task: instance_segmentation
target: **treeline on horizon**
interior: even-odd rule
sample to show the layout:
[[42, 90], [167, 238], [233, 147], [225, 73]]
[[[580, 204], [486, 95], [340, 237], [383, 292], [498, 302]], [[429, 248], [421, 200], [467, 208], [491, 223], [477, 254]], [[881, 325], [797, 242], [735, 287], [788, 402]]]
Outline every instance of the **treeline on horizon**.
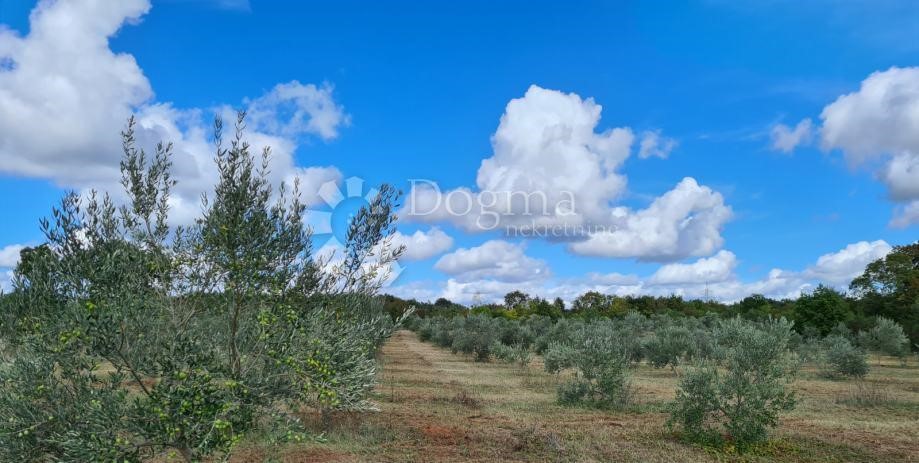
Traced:
[[504, 302], [467, 306], [441, 297], [432, 303], [410, 299], [406, 300], [389, 294], [383, 295], [385, 309], [395, 317], [413, 306], [420, 318], [436, 316], [462, 316], [480, 314], [509, 319], [521, 319], [536, 315], [554, 318], [571, 318], [588, 319], [621, 317], [634, 310], [646, 316], [663, 315], [674, 317], [699, 317], [712, 312], [723, 317], [739, 316], [755, 320], [784, 317], [795, 322], [795, 329], [801, 332], [813, 332], [826, 335], [841, 323], [854, 332], [867, 330], [873, 327], [878, 317], [891, 318], [903, 327], [914, 349], [919, 349], [919, 247], [919, 241], [908, 245], [898, 246], [888, 255], [869, 264], [863, 274], [854, 279], [845, 293], [822, 285], [796, 299], [772, 299], [757, 293], [732, 303], [725, 303], [712, 300], [686, 299], [678, 295], [661, 296], [641, 295], [618, 296], [589, 291], [579, 296], [568, 306], [560, 297], [552, 301], [518, 291], [506, 293]]

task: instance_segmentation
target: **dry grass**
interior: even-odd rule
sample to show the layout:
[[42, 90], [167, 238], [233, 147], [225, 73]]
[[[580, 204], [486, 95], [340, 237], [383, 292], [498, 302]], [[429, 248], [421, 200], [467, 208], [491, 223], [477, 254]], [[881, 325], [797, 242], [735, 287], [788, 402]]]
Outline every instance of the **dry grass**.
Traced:
[[[377, 400], [382, 411], [360, 416], [349, 414], [334, 417], [332, 429], [322, 428], [318, 419], [311, 421], [316, 433], [322, 433], [324, 442], [287, 447], [280, 452], [280, 461], [437, 462], [597, 462], [748, 461], [752, 462], [919, 461], [919, 368], [914, 361], [905, 367], [894, 361], [872, 361], [872, 371], [862, 386], [850, 381], [827, 381], [806, 369], [795, 384], [799, 399], [798, 409], [786, 416], [772, 441], [745, 455], [725, 454], [685, 444], [665, 430], [664, 405], [673, 397], [678, 375], [668, 369], [637, 368], [633, 375], [636, 404], [629, 412], [610, 412], [561, 407], [554, 402], [557, 378], [540, 371], [538, 358], [528, 369], [501, 363], [479, 363], [417, 340], [413, 333], [401, 331], [384, 347]], [[265, 453], [251, 445], [232, 461], [263, 461]]]

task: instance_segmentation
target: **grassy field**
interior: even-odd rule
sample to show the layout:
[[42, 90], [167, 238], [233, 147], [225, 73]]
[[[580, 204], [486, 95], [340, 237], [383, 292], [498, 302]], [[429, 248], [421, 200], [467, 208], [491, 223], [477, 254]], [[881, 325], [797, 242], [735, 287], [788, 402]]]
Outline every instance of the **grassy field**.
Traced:
[[335, 416], [329, 424], [313, 416], [305, 417], [311, 429], [322, 437], [314, 441], [273, 450], [256, 445], [242, 446], [231, 461], [263, 461], [267, 459], [294, 462], [328, 461], [431, 462], [559, 461], [596, 462], [748, 461], [753, 462], [919, 461], [919, 366], [913, 358], [905, 367], [894, 359], [871, 359], [871, 373], [861, 386], [853, 381], [827, 381], [805, 368], [795, 382], [799, 403], [795, 411], [785, 416], [770, 442], [742, 455], [691, 446], [666, 430], [666, 403], [673, 398], [678, 373], [641, 366], [634, 372], [635, 404], [630, 410], [613, 412], [563, 407], [554, 403], [557, 378], [542, 371], [538, 360], [526, 369], [502, 363], [479, 363], [418, 340], [412, 332], [400, 331], [384, 346], [378, 393], [379, 413]]

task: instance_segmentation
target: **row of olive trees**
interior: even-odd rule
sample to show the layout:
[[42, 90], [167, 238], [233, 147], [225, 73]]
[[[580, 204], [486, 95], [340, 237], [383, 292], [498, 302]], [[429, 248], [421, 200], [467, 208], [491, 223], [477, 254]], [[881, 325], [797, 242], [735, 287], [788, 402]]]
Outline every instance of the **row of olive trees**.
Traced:
[[792, 323], [780, 318], [753, 321], [740, 318], [722, 319], [711, 313], [699, 318], [646, 317], [636, 312], [629, 312], [623, 318], [602, 318], [590, 321], [533, 316], [520, 320], [493, 318], [480, 314], [466, 317], [413, 319], [410, 324], [422, 340], [429, 340], [454, 351], [474, 354], [477, 361], [484, 361], [492, 357], [526, 366], [533, 353], [542, 355], [546, 371], [556, 374], [568, 371], [558, 389], [558, 401], [564, 404], [580, 404], [603, 408], [627, 408], [633, 396], [628, 374], [635, 364], [643, 362], [657, 368], [681, 369], [677, 399], [671, 404], [669, 426], [682, 429], [688, 439], [710, 445], [723, 445], [728, 435], [740, 450], [766, 439], [768, 428], [776, 426], [779, 414], [794, 407], [794, 398], [789, 386], [802, 362], [812, 361], [823, 375], [831, 377], [863, 377], [867, 372], [867, 353], [869, 349], [892, 355], [904, 355], [908, 350], [908, 341], [900, 326], [882, 317], [871, 330], [855, 335], [842, 325], [828, 336], [803, 336], [792, 330]]
[[874, 325], [871, 329], [854, 333], [841, 323], [823, 337], [813, 332], [807, 333], [800, 340], [797, 350], [802, 359], [813, 363], [821, 376], [832, 379], [847, 378], [862, 378], [869, 373], [868, 353], [872, 352], [897, 358], [904, 364], [910, 354], [909, 341], [901, 325], [885, 317], [877, 317]]
[[[599, 318], [588, 321], [581, 319], [557, 319], [536, 315], [516, 320], [477, 314], [467, 317], [433, 317], [415, 320], [413, 325], [424, 341], [433, 338], [439, 345], [468, 353], [473, 352], [464, 346], [475, 347], [478, 361], [486, 360], [491, 356], [504, 359], [514, 357], [512, 348], [530, 350], [538, 354], [545, 354], [551, 344], [570, 338], [570, 333], [589, 324], [609, 327], [612, 332], [618, 333], [622, 343], [626, 344], [631, 362], [646, 361], [649, 365], [659, 368], [668, 367], [673, 370], [682, 365], [711, 355], [714, 341], [710, 330], [722, 320], [712, 312], [700, 317], [672, 317], [665, 315], [644, 316], [634, 311], [618, 318]], [[792, 333], [789, 344], [802, 359], [815, 365], [824, 377], [861, 377], [868, 372], [868, 352], [895, 357], [903, 361], [910, 355], [909, 340], [900, 324], [883, 317], [877, 317], [869, 330], [853, 332], [841, 322], [825, 336], [814, 330]], [[466, 326], [476, 326], [474, 337], [458, 335], [470, 331]]]
[[215, 159], [219, 178], [213, 192], [203, 197], [201, 217], [191, 226], [172, 229], [168, 223], [171, 188], [171, 144], [158, 144], [152, 158], [135, 146], [133, 119], [123, 134], [122, 182], [128, 200], [118, 206], [109, 194], [67, 195], [42, 225], [47, 243], [24, 251], [14, 277], [14, 291], [2, 299], [0, 318], [0, 461], [136, 461], [171, 453], [192, 462], [215, 452], [224, 454], [256, 427], [281, 436], [296, 435], [297, 413], [307, 407], [322, 411], [371, 409], [369, 398], [377, 370], [374, 352], [395, 326], [374, 297], [389, 265], [403, 250], [389, 245], [398, 193], [387, 185], [357, 216], [349, 230], [344, 254], [336, 266], [312, 256], [310, 231], [304, 227], [298, 185], [274, 187], [269, 181], [270, 150], [254, 156], [244, 138], [244, 114], [239, 115], [232, 140], [225, 144], [221, 120], [215, 121]]

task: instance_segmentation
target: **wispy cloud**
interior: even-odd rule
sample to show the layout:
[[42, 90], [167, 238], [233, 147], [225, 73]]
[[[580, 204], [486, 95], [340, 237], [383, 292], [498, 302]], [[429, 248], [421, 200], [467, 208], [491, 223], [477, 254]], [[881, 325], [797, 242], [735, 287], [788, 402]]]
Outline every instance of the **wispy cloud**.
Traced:
[[161, 0], [165, 2], [192, 4], [229, 11], [244, 12], [251, 12], [251, 5], [250, 0]]
[[212, 3], [218, 8], [227, 10], [242, 11], [251, 11], [251, 5], [249, 0], [203, 0], [203, 1]]

